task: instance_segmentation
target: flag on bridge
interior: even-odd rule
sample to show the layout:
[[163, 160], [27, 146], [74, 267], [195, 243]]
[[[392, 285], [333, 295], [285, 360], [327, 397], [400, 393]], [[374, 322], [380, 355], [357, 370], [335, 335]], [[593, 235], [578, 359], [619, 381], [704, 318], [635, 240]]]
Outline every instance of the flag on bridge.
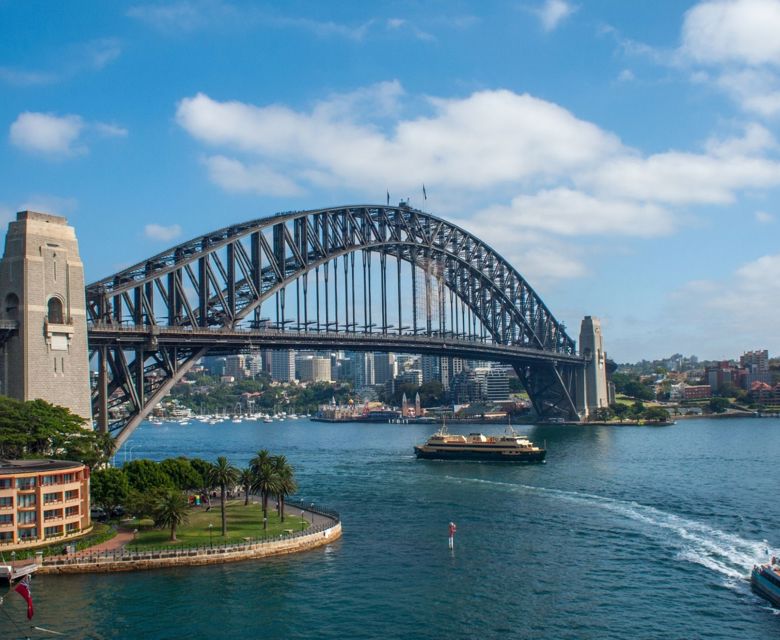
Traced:
[[427, 194], [426, 189], [424, 183], [423, 183], [422, 187], [423, 197], [424, 195], [424, 200], [427, 200]]
[[17, 584], [14, 590], [22, 596], [27, 601], [27, 615], [28, 621], [32, 619], [34, 613], [31, 592], [29, 586], [29, 575]]
[[389, 189], [387, 192], [387, 204], [389, 207], [390, 198]]

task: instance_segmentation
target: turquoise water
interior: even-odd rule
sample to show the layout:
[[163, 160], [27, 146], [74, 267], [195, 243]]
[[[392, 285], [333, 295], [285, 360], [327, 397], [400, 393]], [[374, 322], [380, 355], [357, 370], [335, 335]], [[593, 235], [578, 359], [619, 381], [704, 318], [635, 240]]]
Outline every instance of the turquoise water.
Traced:
[[[763, 557], [764, 540], [779, 548], [780, 420], [694, 420], [669, 427], [527, 427], [520, 429], [549, 448], [546, 465], [510, 466], [493, 463], [417, 461], [411, 447], [429, 436], [431, 426], [370, 424], [328, 424], [308, 422], [142, 425], [119, 456], [161, 458], [182, 454], [212, 459], [221, 454], [242, 465], [260, 448], [286, 454], [297, 470], [301, 499], [338, 509], [344, 521], [344, 538], [330, 547], [291, 557], [210, 567], [125, 574], [64, 577], [40, 576], [33, 581], [37, 624], [79, 638], [588, 638], [780, 638], [780, 614], [750, 592], [748, 577], [752, 564]], [[7, 598], [4, 611], [25, 622], [21, 597]], [[454, 553], [447, 549], [447, 524], [452, 519], [459, 525]], [[19, 631], [0, 615], [0, 638], [20, 637]]]

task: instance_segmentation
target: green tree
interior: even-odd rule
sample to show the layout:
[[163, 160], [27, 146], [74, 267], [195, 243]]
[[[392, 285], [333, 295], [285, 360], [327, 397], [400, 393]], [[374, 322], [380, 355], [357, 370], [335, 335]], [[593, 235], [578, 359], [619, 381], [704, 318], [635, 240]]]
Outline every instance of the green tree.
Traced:
[[90, 490], [92, 503], [104, 509], [109, 516], [117, 507], [124, 504], [128, 496], [130, 488], [127, 477], [121, 469], [113, 468], [97, 469], [91, 473], [90, 480]]
[[189, 506], [186, 498], [181, 491], [170, 487], [157, 493], [153, 509], [153, 519], [156, 526], [161, 527], [170, 527], [171, 533], [170, 540], [174, 542], [177, 540], [176, 535], [176, 527], [187, 522], [189, 517]]
[[245, 496], [245, 507], [249, 502], [249, 496], [254, 480], [254, 476], [251, 468], [245, 468], [240, 471], [237, 482], [243, 489]]
[[275, 493], [278, 480], [271, 458], [269, 451], [264, 449], [259, 451], [256, 455], [250, 462], [250, 466], [254, 476], [254, 481], [252, 489], [260, 493], [264, 520], [264, 529], [267, 529], [267, 520], [268, 502], [269, 496]]
[[294, 477], [294, 469], [288, 462], [284, 455], [280, 455], [272, 457], [272, 464], [276, 478], [276, 484], [275, 491], [281, 519], [283, 523], [285, 517], [284, 510], [286, 497], [296, 492], [298, 487]]
[[636, 419], [640, 418], [644, 413], [645, 409], [644, 405], [640, 400], [636, 400], [633, 405], [631, 405], [628, 411], [628, 415], [633, 418]]
[[629, 407], [627, 405], [620, 403], [616, 403], [610, 406], [610, 407], [615, 416], [622, 422], [626, 416], [629, 411]]
[[645, 410], [644, 415], [645, 420], [659, 422], [668, 422], [670, 419], [670, 415], [668, 411], [662, 407], [656, 406], [654, 407], [649, 407]]
[[211, 463], [201, 458], [193, 458], [190, 461], [193, 468], [199, 475], [201, 479], [201, 485], [197, 488], [202, 495], [205, 496], [206, 502], [209, 508], [211, 507], [210, 494], [214, 486], [211, 481], [210, 476]]
[[731, 403], [727, 398], [715, 397], [710, 399], [708, 406], [711, 412], [719, 414], [726, 412]]
[[211, 469], [210, 475], [210, 479], [212, 483], [220, 488], [221, 498], [221, 512], [222, 534], [223, 538], [227, 534], [226, 515], [226, 497], [227, 487], [232, 487], [237, 483], [238, 475], [238, 470], [229, 463], [228, 459], [224, 456], [219, 456]]
[[609, 408], [605, 407], [600, 407], [594, 411], [594, 420], [602, 422], [607, 422], [611, 416], [611, 412]]
[[126, 474], [131, 487], [140, 492], [147, 492], [160, 487], [172, 487], [173, 483], [170, 478], [163, 470], [159, 464], [153, 461], [146, 459], [141, 459], [137, 460], [133, 460], [123, 465], [122, 469]]
[[159, 463], [161, 469], [169, 478], [173, 486], [181, 490], [188, 490], [199, 489], [203, 484], [203, 480], [200, 473], [194, 468], [190, 460], [184, 457], [178, 457], [176, 458], [168, 458]]

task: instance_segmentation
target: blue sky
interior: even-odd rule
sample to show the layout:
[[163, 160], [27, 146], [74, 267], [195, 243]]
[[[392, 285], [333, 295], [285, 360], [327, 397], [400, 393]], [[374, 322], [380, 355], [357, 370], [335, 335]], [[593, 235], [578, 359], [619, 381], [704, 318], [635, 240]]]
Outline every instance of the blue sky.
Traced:
[[608, 353], [619, 362], [691, 352], [706, 358], [734, 357], [755, 347], [780, 351], [776, 314], [780, 290], [780, 146], [780, 0], [587, 0], [248, 3], [224, 0], [184, 0], [177, 2], [0, 2], [0, 217], [4, 226], [17, 210], [28, 208], [64, 214], [77, 229], [88, 281], [99, 279], [183, 240], [228, 224], [287, 210], [383, 201], [386, 193], [466, 226], [506, 256], [577, 336], [580, 318], [587, 314], [602, 317]]

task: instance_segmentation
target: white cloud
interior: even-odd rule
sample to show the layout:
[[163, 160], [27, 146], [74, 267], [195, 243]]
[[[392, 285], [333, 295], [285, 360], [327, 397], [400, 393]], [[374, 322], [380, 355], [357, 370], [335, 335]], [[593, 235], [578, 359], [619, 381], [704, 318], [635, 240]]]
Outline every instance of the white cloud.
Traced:
[[25, 151], [52, 158], [62, 158], [86, 153], [88, 148], [84, 138], [96, 135], [103, 138], [122, 138], [128, 135], [127, 129], [113, 123], [95, 122], [87, 122], [78, 115], [59, 116], [54, 114], [26, 112], [19, 115], [10, 128], [9, 136], [12, 143]]
[[[541, 277], [578, 276], [587, 272], [583, 259], [573, 251], [569, 238], [621, 236], [643, 238], [672, 234], [695, 215], [689, 207], [734, 203], [744, 192], [780, 186], [777, 140], [767, 128], [751, 122], [736, 136], [706, 139], [700, 152], [671, 150], [647, 156], [623, 145], [615, 135], [550, 102], [505, 90], [483, 90], [462, 98], [426, 97], [427, 114], [404, 118], [405, 105], [416, 98], [405, 93], [399, 82], [386, 82], [322, 101], [305, 111], [278, 104], [259, 106], [236, 101], [217, 101], [202, 93], [180, 100], [176, 112], [177, 123], [194, 138], [213, 150], [203, 161], [211, 181], [227, 191], [277, 196], [294, 195], [313, 189], [332, 189], [362, 197], [383, 194], [388, 187], [393, 198], [419, 192], [423, 181], [428, 189], [429, 205], [449, 217], [463, 217], [463, 211], [473, 212], [467, 221], [481, 238], [497, 229], [495, 247], [506, 256], [523, 247], [522, 264], [528, 264], [528, 255], [539, 258], [535, 268]], [[530, 235], [540, 240], [537, 246], [524, 243]], [[558, 257], [545, 268], [543, 264], [553, 254]]]
[[84, 127], [84, 123], [81, 117], [76, 115], [57, 116], [52, 114], [25, 112], [18, 116], [10, 128], [10, 138], [12, 143], [25, 151], [52, 156], [66, 156], [84, 152], [85, 148], [77, 143]]
[[207, 26], [233, 13], [233, 8], [228, 4], [215, 0], [183, 0], [178, 2], [134, 5], [128, 9], [126, 16], [137, 19], [162, 32], [188, 32], [197, 30]]
[[554, 30], [577, 9], [574, 6], [564, 0], [546, 0], [535, 12], [540, 20], [544, 30], [550, 32]]
[[775, 216], [767, 212], [763, 211], [757, 211], [753, 214], [756, 221], [762, 224], [769, 224], [775, 222]]
[[635, 76], [633, 72], [629, 69], [622, 69], [618, 76], [618, 81], [623, 82], [630, 82], [634, 80]]
[[699, 3], [686, 13], [682, 31], [683, 51], [695, 61], [705, 64], [735, 63], [749, 65], [771, 64], [780, 66], [780, 0], [709, 0]]
[[621, 201], [600, 199], [571, 189], [561, 188], [541, 191], [532, 195], [521, 195], [513, 198], [510, 206], [493, 206], [478, 213], [476, 217], [481, 228], [494, 227], [505, 229], [510, 232], [513, 227], [546, 231], [559, 235], [570, 236], [607, 234], [648, 237], [669, 234], [677, 226], [670, 212], [656, 205], [625, 200]]
[[300, 195], [303, 191], [292, 179], [261, 164], [247, 165], [237, 160], [218, 155], [206, 158], [204, 162], [208, 169], [209, 176], [213, 182], [230, 192], [249, 192], [263, 195], [282, 196], [289, 196]]
[[154, 223], [148, 224], [144, 227], [144, 233], [147, 238], [158, 241], [171, 241], [179, 237], [182, 233], [182, 229], [180, 225], [176, 224], [167, 227]]
[[118, 125], [110, 123], [97, 122], [92, 125], [96, 132], [105, 137], [127, 137], [128, 133], [127, 129]]

